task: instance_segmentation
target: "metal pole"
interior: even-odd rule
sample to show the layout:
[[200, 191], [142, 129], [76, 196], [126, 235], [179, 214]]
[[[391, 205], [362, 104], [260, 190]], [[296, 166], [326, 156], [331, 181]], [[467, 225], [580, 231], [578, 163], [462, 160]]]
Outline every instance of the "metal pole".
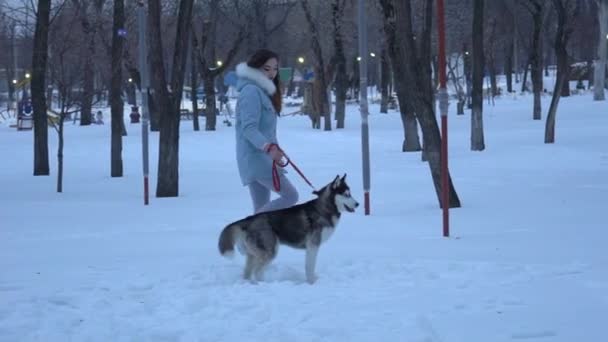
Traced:
[[443, 218], [443, 237], [449, 237], [449, 190], [448, 167], [448, 130], [447, 124], [448, 102], [448, 96], [446, 82], [446, 64], [445, 41], [444, 0], [437, 0], [437, 23], [439, 44], [438, 45], [438, 73], [440, 85], [438, 93], [439, 106], [441, 117], [441, 130], [442, 134], [441, 145], [441, 191]]
[[144, 187], [144, 204], [149, 205], [149, 164], [148, 131], [149, 122], [148, 99], [148, 95], [149, 83], [147, 57], [146, 26], [146, 16], [143, 0], [138, 0], [138, 14], [137, 18], [138, 24], [139, 65], [140, 79], [140, 94], [142, 121], [142, 144]]
[[367, 28], [365, 2], [364, 0], [358, 0], [358, 29], [359, 51], [359, 55], [361, 59], [359, 62], [360, 86], [360, 100], [361, 122], [362, 154], [363, 179], [365, 216], [370, 214], [370, 200], [369, 196], [370, 186], [370, 168], [369, 145], [368, 105], [367, 92], [367, 65], [368, 57]]

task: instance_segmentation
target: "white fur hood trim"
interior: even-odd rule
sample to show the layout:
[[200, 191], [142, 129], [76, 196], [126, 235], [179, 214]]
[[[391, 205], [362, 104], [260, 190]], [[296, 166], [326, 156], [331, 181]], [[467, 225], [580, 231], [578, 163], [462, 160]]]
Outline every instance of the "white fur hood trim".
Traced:
[[236, 74], [238, 77], [245, 78], [249, 80], [254, 82], [267, 92], [269, 95], [273, 95], [276, 91], [276, 87], [272, 80], [265, 76], [263, 72], [257, 69], [248, 66], [245, 61], [241, 63], [236, 66]]

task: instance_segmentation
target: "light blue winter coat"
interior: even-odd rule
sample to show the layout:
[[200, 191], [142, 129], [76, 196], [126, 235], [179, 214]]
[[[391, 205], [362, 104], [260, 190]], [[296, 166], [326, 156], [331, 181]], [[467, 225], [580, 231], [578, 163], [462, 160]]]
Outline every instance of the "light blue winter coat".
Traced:
[[242, 184], [246, 185], [257, 179], [272, 179], [272, 160], [268, 154], [262, 150], [266, 143], [278, 143], [276, 132], [277, 120], [278, 116], [273, 106], [269, 95], [274, 94], [276, 88], [273, 82], [257, 69], [249, 67], [244, 63], [240, 63], [235, 70], [238, 77], [236, 89], [239, 93], [235, 113], [236, 155], [239, 173]]

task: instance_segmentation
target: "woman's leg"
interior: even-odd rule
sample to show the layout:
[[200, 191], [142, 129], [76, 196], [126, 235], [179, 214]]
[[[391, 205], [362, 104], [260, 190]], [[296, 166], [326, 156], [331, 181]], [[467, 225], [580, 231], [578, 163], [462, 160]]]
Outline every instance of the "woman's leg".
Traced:
[[[285, 175], [280, 175], [280, 190], [278, 193], [280, 197], [277, 198], [272, 201], [266, 203], [260, 208], [255, 212], [260, 212], [276, 210], [286, 208], [292, 206], [297, 203], [299, 195], [296, 189]], [[268, 192], [272, 191], [276, 192], [272, 180], [257, 180], [256, 184], [265, 188]]]
[[267, 204], [270, 200], [270, 190], [261, 184], [255, 181], [249, 184], [249, 189], [254, 211], [254, 213], [258, 213], [260, 208]]

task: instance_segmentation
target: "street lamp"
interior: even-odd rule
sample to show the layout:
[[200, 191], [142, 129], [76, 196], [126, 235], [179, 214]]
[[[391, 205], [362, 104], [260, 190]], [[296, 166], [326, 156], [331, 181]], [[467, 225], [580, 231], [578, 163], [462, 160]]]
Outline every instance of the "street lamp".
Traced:
[[298, 57], [298, 59], [297, 59], [300, 64], [303, 64], [305, 60], [304, 61], [304, 57]]
[[223, 63], [221, 60], [218, 60], [216, 63], [217, 66], [220, 67], [224, 64]]
[[373, 52], [371, 52], [370, 55], [372, 57], [376, 57], [375, 53]]
[[17, 80], [15, 79], [13, 79], [12, 82], [13, 84], [17, 84]]
[[361, 62], [361, 58], [359, 55], [356, 60], [359, 62], [360, 60]]
[[26, 73], [25, 76], [26, 79], [28, 79], [32, 76], [28, 73]]

